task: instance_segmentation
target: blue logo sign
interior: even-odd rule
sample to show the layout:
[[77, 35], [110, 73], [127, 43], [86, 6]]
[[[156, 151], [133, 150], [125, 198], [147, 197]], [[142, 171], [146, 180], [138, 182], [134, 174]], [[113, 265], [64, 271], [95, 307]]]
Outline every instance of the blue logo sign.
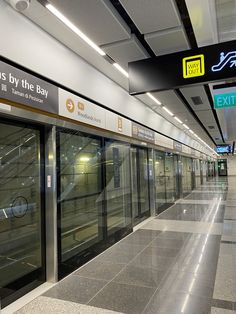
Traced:
[[212, 66], [211, 70], [214, 72], [220, 71], [228, 64], [231, 69], [234, 66], [236, 66], [236, 51], [230, 51], [232, 52], [228, 52], [225, 56], [225, 53], [223, 52], [220, 53], [220, 59], [219, 63], [213, 66]]

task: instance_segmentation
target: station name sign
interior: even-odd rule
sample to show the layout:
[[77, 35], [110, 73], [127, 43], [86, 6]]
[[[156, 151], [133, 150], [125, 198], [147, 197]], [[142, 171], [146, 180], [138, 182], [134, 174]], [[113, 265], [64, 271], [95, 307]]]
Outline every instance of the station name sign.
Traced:
[[0, 61], [0, 98], [9, 100], [28, 106], [48, 112], [58, 114], [58, 88], [55, 86], [26, 72], [12, 66], [4, 62]]
[[178, 88], [187, 85], [205, 83], [230, 78], [236, 76], [236, 41], [231, 41], [195, 49], [142, 60], [129, 63], [129, 91], [131, 95], [141, 94], [147, 92], [158, 91]]

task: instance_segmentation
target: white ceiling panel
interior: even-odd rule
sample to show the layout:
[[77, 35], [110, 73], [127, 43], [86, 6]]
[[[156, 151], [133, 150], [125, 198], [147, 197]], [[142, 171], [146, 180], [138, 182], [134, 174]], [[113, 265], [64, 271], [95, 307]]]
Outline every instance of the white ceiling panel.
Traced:
[[[210, 110], [211, 108], [209, 103], [208, 98], [206, 94], [203, 86], [191, 86], [189, 87], [188, 87], [180, 89], [186, 99], [194, 111]], [[194, 105], [193, 101], [191, 97], [198, 97], [198, 96], [200, 97], [203, 103], [204, 104], [198, 105]]]
[[216, 0], [216, 7], [217, 21], [219, 36], [219, 41], [228, 41], [236, 39], [236, 17], [235, 19], [236, 13], [236, 1], [234, 0], [230, 0], [224, 1], [220, 0]]
[[137, 26], [141, 33], [146, 34], [144, 33], [149, 33], [161, 30], [168, 28], [176, 27], [181, 25], [177, 9], [174, 4], [173, 0], [120, 0], [123, 6], [134, 22], [136, 26]]
[[186, 37], [185, 33], [183, 29], [178, 27], [174, 29], [157, 32], [145, 35], [145, 39], [151, 47], [153, 51], [154, 51], [156, 55], [162, 55], [170, 53], [172, 53], [189, 49], [188, 41]]
[[215, 125], [215, 119], [212, 113], [212, 111], [208, 110], [205, 110], [201, 111], [196, 111], [196, 113], [199, 118], [206, 128], [208, 129], [208, 125]]
[[[82, 57], [86, 60], [96, 68], [116, 82], [128, 91], [128, 79], [127, 79], [109, 63], [103, 58], [94, 50], [90, 47], [81, 39], [67, 27], [49, 12], [46, 8], [39, 4], [36, 0], [32, 0], [31, 4], [28, 10], [24, 14], [35, 23], [39, 25], [43, 29], [66, 46]], [[74, 75], [78, 75], [81, 73], [77, 68]], [[39, 15], [35, 14], [35, 12], [39, 12]], [[47, 47], [43, 47], [43, 49], [47, 49]], [[59, 68], [58, 71], [62, 71]]]
[[130, 39], [103, 46], [102, 47], [103, 50], [111, 57], [123, 67], [127, 70], [128, 70], [128, 62], [130, 62], [150, 57], [133, 34], [131, 39]]
[[78, 27], [91, 39], [98, 45], [106, 44], [112, 42], [127, 39], [130, 37], [130, 31], [128, 27], [120, 16], [115, 9], [108, 0], [64, 0], [50, 0], [50, 4], [51, 3], [62, 12], [69, 19]]
[[169, 91], [154, 92], [152, 93], [162, 104], [167, 106], [174, 114], [181, 112], [188, 112], [188, 110], [182, 102], [178, 97], [173, 90], [167, 90]]
[[[200, 47], [213, 44], [218, 43], [218, 37], [216, 17], [215, 2], [214, 0], [185, 0], [188, 10], [193, 28], [197, 43], [199, 48]], [[218, 0], [222, 2], [222, 0]]]

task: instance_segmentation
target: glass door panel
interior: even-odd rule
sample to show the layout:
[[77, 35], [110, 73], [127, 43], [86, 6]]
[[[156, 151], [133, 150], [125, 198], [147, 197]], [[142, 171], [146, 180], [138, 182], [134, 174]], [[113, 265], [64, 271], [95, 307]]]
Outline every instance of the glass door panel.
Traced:
[[165, 156], [165, 165], [166, 191], [166, 202], [170, 204], [174, 203], [176, 198], [176, 179], [174, 165], [174, 155], [170, 154]]
[[107, 225], [108, 235], [131, 226], [131, 195], [130, 172], [130, 146], [122, 143], [118, 141], [111, 141], [107, 140], [105, 146], [106, 154], [106, 195], [107, 217]]
[[141, 215], [148, 211], [149, 211], [149, 186], [148, 163], [148, 154], [146, 149], [139, 148], [138, 150], [139, 158], [139, 166], [140, 192], [140, 211]]
[[137, 148], [135, 147], [131, 147], [131, 179], [132, 197], [132, 215], [133, 219], [137, 219], [139, 216], [139, 183], [138, 176], [137, 153]]
[[72, 133], [64, 131], [58, 131], [58, 172], [59, 188], [58, 203], [61, 222], [60, 229], [60, 249], [61, 253], [60, 260], [63, 263], [77, 255], [83, 253], [95, 244], [102, 240], [103, 236], [102, 208], [102, 190], [101, 167], [101, 140], [78, 132], [72, 131]]
[[190, 158], [186, 157], [182, 157], [183, 168], [182, 171], [182, 180], [183, 192], [183, 196], [185, 196], [189, 194], [191, 192], [192, 188], [192, 162]]
[[165, 167], [165, 153], [163, 152], [154, 151], [155, 157], [155, 194], [156, 202], [155, 200], [156, 206], [157, 210], [166, 204], [166, 186]]
[[201, 184], [201, 170], [200, 161], [199, 159], [195, 159], [194, 161], [195, 175], [195, 183], [197, 189]]
[[131, 175], [132, 175], [131, 179], [132, 183], [132, 216], [134, 225], [140, 223], [145, 217], [149, 217], [150, 213], [149, 194], [149, 177], [148, 168], [149, 170], [148, 161], [148, 153], [147, 149], [138, 147], [131, 147], [131, 166], [132, 170]]
[[[43, 160], [41, 160], [40, 135], [40, 131], [32, 128], [18, 125], [0, 123], [0, 297], [2, 300], [2, 306], [8, 303], [8, 297], [14, 299], [14, 293], [18, 290], [29, 283], [38, 281], [39, 283], [45, 280], [44, 251], [44, 235], [42, 226], [44, 223], [41, 196], [44, 184], [44, 179], [40, 176], [43, 171]], [[19, 297], [20, 292], [18, 291], [16, 296]]]

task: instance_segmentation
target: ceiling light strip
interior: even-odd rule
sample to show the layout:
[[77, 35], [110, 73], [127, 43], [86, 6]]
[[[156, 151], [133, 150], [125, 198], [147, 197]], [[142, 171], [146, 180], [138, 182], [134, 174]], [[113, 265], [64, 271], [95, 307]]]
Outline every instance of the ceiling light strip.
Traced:
[[173, 117], [175, 115], [165, 106], [161, 107], [171, 116]]
[[78, 28], [67, 18], [58, 10], [52, 5], [49, 2], [47, 5], [46, 3], [46, 8], [62, 22], [75, 33], [91, 47], [98, 52], [101, 56], [105, 56], [106, 54], [103, 50], [90, 39]]
[[161, 102], [149, 92], [147, 92], [146, 95], [150, 98], [156, 103], [159, 105], [161, 105]]
[[113, 62], [113, 66], [125, 76], [128, 78], [129, 76], [128, 72], [123, 69], [119, 64], [115, 62], [114, 64]]
[[183, 124], [183, 122], [176, 116], [175, 115], [174, 119], [181, 124]]

